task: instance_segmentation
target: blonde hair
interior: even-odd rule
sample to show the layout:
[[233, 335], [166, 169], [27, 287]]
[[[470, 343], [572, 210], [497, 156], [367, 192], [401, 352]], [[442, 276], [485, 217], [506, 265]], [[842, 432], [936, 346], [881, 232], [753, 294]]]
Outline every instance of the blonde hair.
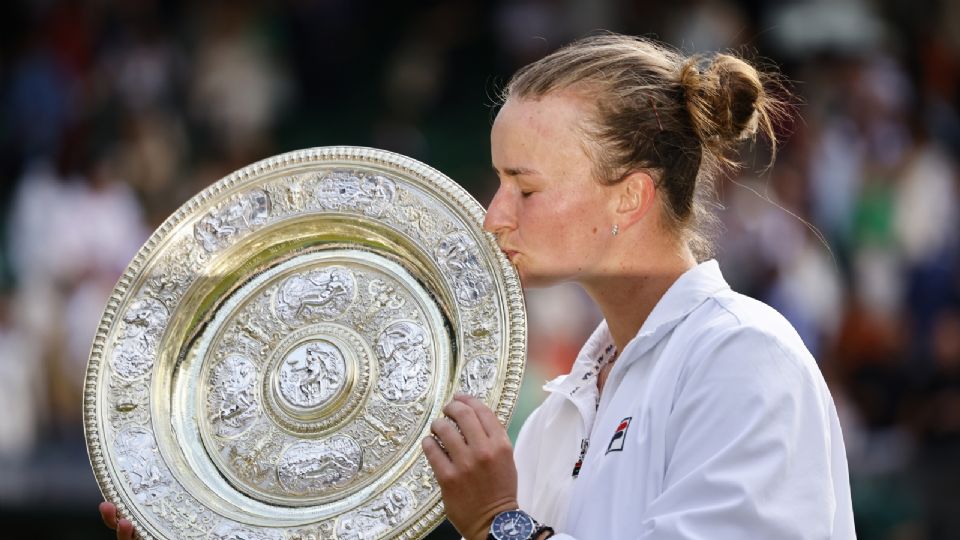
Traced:
[[733, 54], [688, 57], [664, 45], [645, 38], [606, 34], [576, 41], [517, 71], [504, 89], [503, 98], [539, 99], [553, 92], [568, 90], [588, 95], [595, 104], [595, 117], [587, 129], [587, 146], [594, 161], [596, 177], [604, 184], [616, 184], [633, 170], [651, 171], [659, 189], [667, 191], [662, 206], [667, 228], [676, 232], [700, 262], [713, 255], [712, 237], [718, 228], [717, 221], [709, 207], [714, 199], [713, 184], [721, 172], [738, 168], [742, 163], [734, 157], [741, 141], [763, 134], [771, 143], [771, 164], [776, 151], [775, 121], [789, 112], [786, 103], [772, 94], [785, 91], [777, 75], [763, 73]]

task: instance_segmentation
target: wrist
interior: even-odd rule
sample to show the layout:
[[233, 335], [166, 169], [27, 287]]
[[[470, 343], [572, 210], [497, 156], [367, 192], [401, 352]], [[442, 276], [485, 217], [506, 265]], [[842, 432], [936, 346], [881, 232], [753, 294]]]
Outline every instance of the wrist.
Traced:
[[488, 540], [489, 534], [493, 526], [493, 522], [498, 515], [502, 513], [514, 510], [519, 510], [519, 503], [514, 499], [510, 499], [498, 505], [492, 509], [487, 516], [478, 531], [476, 537], [463, 535], [465, 539]]

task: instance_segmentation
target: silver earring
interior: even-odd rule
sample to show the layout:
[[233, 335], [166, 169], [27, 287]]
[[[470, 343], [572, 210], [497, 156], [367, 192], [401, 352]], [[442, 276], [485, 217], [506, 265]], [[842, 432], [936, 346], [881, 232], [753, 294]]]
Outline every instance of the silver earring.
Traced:
[[614, 224], [612, 228], [612, 235], [614, 236], [618, 235], [619, 230], [619, 226], [618, 224]]

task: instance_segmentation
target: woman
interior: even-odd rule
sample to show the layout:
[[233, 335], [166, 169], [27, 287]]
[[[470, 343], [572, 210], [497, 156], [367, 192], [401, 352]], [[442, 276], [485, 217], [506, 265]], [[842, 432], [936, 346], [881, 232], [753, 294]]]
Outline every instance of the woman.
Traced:
[[422, 445], [441, 486], [448, 517], [467, 540], [502, 539], [844, 539], [855, 538], [844, 447], [834, 405], [815, 362], [789, 323], [768, 306], [731, 291], [710, 255], [705, 233], [713, 227], [707, 207], [710, 183], [728, 165], [739, 142], [761, 131], [773, 141], [772, 121], [780, 109], [756, 69], [736, 57], [685, 58], [648, 40], [609, 35], [579, 41], [519, 71], [509, 84], [491, 133], [492, 159], [501, 183], [486, 216], [485, 226], [516, 267], [526, 287], [572, 280], [582, 285], [605, 317], [582, 350], [569, 375], [548, 383], [549, 397], [525, 422], [514, 454], [505, 432], [488, 408], [472, 398], [459, 396], [443, 410], [448, 417], [432, 424], [437, 440], [426, 438]]
[[[486, 406], [469, 396], [456, 396], [421, 444], [440, 484], [448, 518], [466, 539], [721, 539], [854, 538], [846, 459], [834, 404], [813, 358], [790, 325], [774, 309], [729, 290], [711, 253], [707, 234], [714, 226], [707, 208], [711, 182], [729, 165], [738, 143], [761, 132], [773, 141], [772, 120], [779, 109], [760, 73], [737, 57], [687, 58], [645, 39], [608, 35], [578, 41], [520, 70], [510, 82], [491, 134], [493, 164], [501, 182], [484, 222], [529, 287], [574, 280], [587, 291], [605, 317], [583, 348], [570, 373], [547, 384], [548, 398], [526, 421], [514, 451], [504, 428]], [[101, 509], [105, 520], [116, 528], [115, 509], [107, 503]], [[129, 523], [121, 522], [118, 537], [129, 533]]]

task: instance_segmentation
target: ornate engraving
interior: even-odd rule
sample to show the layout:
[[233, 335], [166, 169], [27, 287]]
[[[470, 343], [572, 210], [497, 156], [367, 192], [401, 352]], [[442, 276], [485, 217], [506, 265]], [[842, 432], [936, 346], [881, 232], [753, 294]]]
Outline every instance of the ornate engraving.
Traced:
[[110, 378], [110, 392], [107, 397], [110, 406], [110, 417], [112, 425], [116, 428], [130, 424], [145, 424], [149, 419], [148, 399], [149, 393], [147, 384], [143, 380], [131, 382], [116, 378]]
[[118, 375], [127, 379], [135, 379], [143, 376], [152, 369], [156, 346], [165, 328], [168, 317], [167, 309], [157, 300], [147, 297], [141, 297], [130, 305], [123, 317], [122, 332], [113, 350], [112, 359], [113, 368]]
[[407, 485], [418, 500], [426, 500], [439, 489], [435, 476], [425, 457], [420, 456], [409, 471], [407, 476], [408, 480]]
[[448, 236], [439, 243], [435, 251], [435, 256], [440, 265], [449, 272], [455, 286], [455, 292], [458, 302], [467, 307], [476, 306], [488, 292], [490, 285], [478, 257], [476, 244], [466, 233], [458, 232]]
[[287, 176], [278, 182], [270, 183], [264, 186], [271, 201], [271, 217], [276, 218], [282, 218], [290, 215], [301, 214], [316, 204], [311, 195], [313, 192], [309, 186], [317, 177], [317, 173], [309, 173]]
[[199, 270], [203, 265], [209, 256], [206, 251], [196, 249], [196, 241], [188, 234], [184, 234], [181, 238], [172, 243], [167, 253], [159, 259], [156, 269], [152, 272], [144, 285], [143, 294], [161, 301], [169, 312], [175, 310], [183, 295], [189, 286], [195, 279]]
[[346, 363], [342, 352], [334, 345], [327, 341], [312, 341], [293, 349], [279, 365], [278, 383], [280, 396], [291, 405], [303, 408], [314, 408], [323, 405], [343, 388], [346, 377]]
[[441, 206], [431, 201], [415, 190], [398, 190], [397, 203], [392, 208], [390, 217], [394, 222], [395, 226], [411, 235], [424, 245], [432, 245], [436, 238], [440, 238], [453, 231], [462, 229], [462, 223], [455, 225], [449, 218], [449, 213]]
[[380, 175], [372, 175], [351, 171], [335, 171], [324, 178], [319, 182], [316, 195], [318, 199], [325, 207], [336, 210], [349, 209], [356, 210], [372, 216], [379, 216], [392, 204], [397, 190], [396, 185], [392, 180]]
[[323, 521], [318, 527], [310, 529], [300, 529], [289, 532], [286, 540], [336, 540], [335, 525], [333, 521]]
[[469, 336], [476, 339], [479, 343], [486, 343], [489, 347], [494, 347], [498, 345], [499, 329], [500, 325], [497, 319], [497, 310], [492, 298], [488, 298], [471, 313], [467, 316], [468, 328], [467, 328]]
[[231, 326], [227, 332], [223, 340], [221, 350], [234, 352], [249, 358], [261, 358], [266, 352], [266, 347], [267, 343], [262, 340], [257, 332], [251, 331], [249, 326], [241, 323]]
[[276, 461], [287, 439], [276, 430], [268, 428], [261, 422], [258, 426], [244, 433], [236, 443], [226, 447], [227, 458], [231, 469], [236, 472], [241, 479], [255, 486], [265, 487], [272, 490], [276, 481]]
[[235, 523], [225, 522], [214, 530], [212, 536], [216, 540], [272, 540], [279, 537], [275, 534], [271, 534], [264, 530], [254, 530]]
[[171, 483], [166, 467], [162, 463], [153, 434], [147, 429], [143, 427], [132, 427], [118, 432], [115, 444], [118, 468], [126, 475], [130, 488], [140, 502], [147, 503], [163, 497], [170, 491]]
[[233, 437], [248, 429], [257, 419], [259, 411], [256, 395], [257, 372], [256, 367], [250, 360], [238, 354], [231, 354], [214, 367], [210, 383], [211, 390], [208, 394], [208, 410], [212, 424], [216, 427], [218, 435], [222, 437]]
[[276, 319], [270, 309], [270, 295], [264, 294], [244, 306], [242, 314], [237, 319], [237, 331], [245, 335], [250, 339], [263, 345], [269, 345], [278, 335], [287, 331], [289, 327]]
[[292, 276], [281, 285], [276, 296], [276, 313], [287, 323], [293, 325], [305, 321], [313, 321], [319, 318], [330, 320], [340, 316], [348, 309], [356, 294], [356, 279], [350, 270], [339, 266], [332, 266], [321, 270]]
[[354, 479], [362, 464], [362, 451], [358, 443], [348, 436], [336, 435], [324, 441], [305, 441], [297, 443], [288, 448], [278, 463], [277, 469], [280, 485], [290, 493], [298, 495], [314, 494], [344, 486]]
[[478, 356], [470, 359], [465, 365], [461, 373], [460, 384], [462, 391], [481, 399], [486, 398], [490, 390], [495, 386], [497, 375], [497, 362], [492, 356]]
[[212, 210], [195, 225], [194, 232], [195, 238], [206, 251], [212, 253], [234, 242], [240, 234], [254, 229], [266, 223], [269, 217], [271, 204], [270, 198], [264, 190], [254, 189], [235, 197], [224, 204]]
[[[390, 322], [403, 319], [421, 321], [420, 311], [416, 303], [410, 300], [409, 292], [397, 282], [390, 277], [382, 276], [373, 277], [365, 274], [358, 274], [358, 289], [365, 292], [358, 296], [357, 307], [349, 312], [349, 324], [362, 333], [377, 332]], [[375, 342], [376, 336], [369, 336]]]
[[[271, 423], [288, 432], [300, 435], [324, 433], [344, 423], [362, 404], [372, 383], [374, 355], [361, 335], [341, 323], [318, 323], [296, 329], [271, 344], [269, 356], [265, 360], [261, 391], [265, 413]], [[335, 358], [313, 355], [321, 364], [301, 363], [302, 371], [294, 371], [298, 362], [284, 364], [292, 356], [305, 356], [305, 347], [311, 343], [323, 344], [328, 353], [336, 352]], [[304, 378], [304, 391], [300, 390], [297, 379]], [[282, 382], [282, 369], [287, 371], [286, 382]], [[336, 406], [330, 405], [336, 399]]]
[[368, 405], [362, 422], [351, 427], [350, 433], [364, 441], [364, 472], [374, 471], [389, 460], [408, 441], [417, 434], [417, 423], [424, 418], [426, 410], [422, 403], [417, 402], [403, 406], [391, 405], [375, 398]]
[[339, 539], [346, 540], [373, 540], [378, 538], [401, 523], [411, 515], [416, 506], [416, 500], [410, 491], [402, 486], [393, 486], [384, 494], [354, 513], [343, 516], [338, 523], [337, 534]]
[[217, 521], [212, 513], [201, 505], [196, 499], [185, 493], [179, 485], [175, 483], [171, 487], [171, 491], [167, 495], [144, 504], [153, 512], [154, 516], [175, 533], [168, 533], [167, 537], [190, 539], [207, 539]]
[[380, 377], [378, 381], [378, 388], [385, 399], [392, 402], [403, 403], [412, 401], [421, 397], [427, 388], [432, 370], [428, 352], [429, 340], [427, 332], [418, 324], [408, 321], [399, 321], [388, 326], [379, 337], [377, 344], [377, 354], [380, 361]]
[[364, 317], [368, 319], [372, 316], [378, 313], [394, 311], [398, 310], [406, 304], [406, 299], [398, 293], [395, 287], [380, 279], [375, 279], [370, 281], [367, 288], [370, 298], [370, 303]]

